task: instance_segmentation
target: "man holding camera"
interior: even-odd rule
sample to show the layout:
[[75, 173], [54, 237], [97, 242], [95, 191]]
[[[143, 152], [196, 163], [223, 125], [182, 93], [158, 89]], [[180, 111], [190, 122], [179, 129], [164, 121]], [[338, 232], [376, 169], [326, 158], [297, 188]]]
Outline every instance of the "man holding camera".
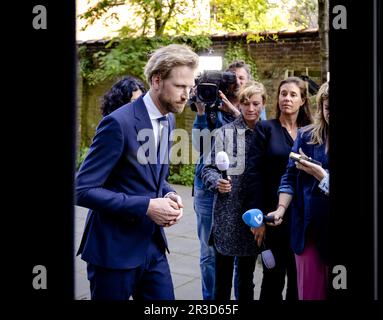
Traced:
[[[201, 247], [200, 256], [200, 263], [202, 283], [202, 294], [204, 300], [214, 300], [215, 270], [215, 256], [213, 246], [209, 245], [209, 238], [212, 225], [212, 216], [214, 193], [208, 190], [204, 184], [201, 177], [201, 173], [205, 160], [211, 149], [211, 143], [207, 151], [203, 149], [203, 136], [200, 134], [201, 130], [208, 129], [210, 132], [234, 120], [240, 115], [238, 93], [241, 87], [251, 79], [250, 67], [243, 61], [234, 61], [222, 75], [222, 79], [221, 83], [225, 83], [224, 90], [218, 90], [217, 97], [218, 103], [204, 103], [197, 100], [195, 104], [197, 113], [193, 125], [193, 145], [200, 153], [200, 158], [199, 162], [196, 166], [194, 181], [194, 207], [197, 217], [197, 229]], [[207, 84], [206, 91], [210, 90]], [[230, 71], [235, 75], [229, 75]], [[202, 91], [202, 96], [206, 96]]]

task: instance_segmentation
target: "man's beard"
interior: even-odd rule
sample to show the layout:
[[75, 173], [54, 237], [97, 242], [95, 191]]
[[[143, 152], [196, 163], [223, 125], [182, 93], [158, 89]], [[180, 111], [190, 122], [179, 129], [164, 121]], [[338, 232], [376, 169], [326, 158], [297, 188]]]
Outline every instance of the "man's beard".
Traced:
[[161, 93], [160, 95], [159, 93], [158, 99], [162, 107], [168, 112], [176, 113], [180, 113], [183, 111], [186, 104], [186, 100], [182, 105], [182, 106], [179, 104], [174, 104], [171, 102]]

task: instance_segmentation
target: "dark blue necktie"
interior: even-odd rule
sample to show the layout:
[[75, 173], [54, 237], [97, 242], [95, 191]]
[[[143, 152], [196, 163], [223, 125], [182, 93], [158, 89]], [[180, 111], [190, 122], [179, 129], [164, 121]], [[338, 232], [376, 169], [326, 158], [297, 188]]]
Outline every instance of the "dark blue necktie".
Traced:
[[162, 168], [162, 164], [166, 163], [167, 165], [168, 161], [168, 153], [169, 131], [169, 124], [168, 120], [166, 116], [164, 116], [157, 119], [159, 127], [159, 134], [158, 139], [159, 141], [157, 149], [157, 172], [159, 177], [161, 169]]

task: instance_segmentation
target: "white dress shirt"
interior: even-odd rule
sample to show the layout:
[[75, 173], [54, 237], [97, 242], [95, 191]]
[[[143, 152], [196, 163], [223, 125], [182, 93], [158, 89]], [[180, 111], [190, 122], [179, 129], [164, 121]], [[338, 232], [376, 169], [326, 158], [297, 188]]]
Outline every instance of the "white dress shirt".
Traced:
[[162, 117], [164, 116], [158, 109], [154, 103], [148, 91], [144, 96], [143, 99], [149, 115], [153, 129], [154, 136], [155, 142], [156, 147], [158, 147], [159, 139], [159, 133], [161, 129], [162, 131], [163, 125], [158, 122], [157, 119]]
[[[162, 113], [161, 113], [155, 105], [148, 91], [144, 96], [143, 99], [144, 103], [149, 115], [153, 129], [153, 130], [155, 141], [156, 146], [158, 147], [159, 135], [160, 130], [162, 130], [163, 125], [158, 122], [157, 119], [163, 117]], [[176, 191], [172, 191], [167, 193], [163, 198], [167, 198], [173, 195], [177, 195]]]

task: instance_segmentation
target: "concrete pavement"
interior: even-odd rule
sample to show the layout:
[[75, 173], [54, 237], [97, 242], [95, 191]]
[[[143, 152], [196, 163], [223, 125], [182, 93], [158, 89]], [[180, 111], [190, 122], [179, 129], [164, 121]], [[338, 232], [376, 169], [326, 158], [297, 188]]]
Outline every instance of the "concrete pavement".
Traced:
[[[179, 223], [170, 228], [165, 228], [170, 252], [168, 259], [175, 289], [175, 296], [177, 300], [202, 300], [201, 280], [199, 262], [199, 242], [197, 234], [196, 221], [195, 213], [193, 209], [193, 199], [191, 195], [191, 188], [178, 185], [174, 185], [175, 190], [181, 195], [185, 208], [183, 217]], [[77, 256], [75, 259], [75, 296], [76, 300], [90, 300], [89, 283], [86, 276], [86, 263]], [[77, 251], [81, 238], [85, 222], [86, 216], [88, 209], [76, 206], [75, 211], [75, 251]], [[254, 282], [255, 286], [254, 299], [258, 299], [262, 273], [262, 266], [258, 258], [254, 275]]]

